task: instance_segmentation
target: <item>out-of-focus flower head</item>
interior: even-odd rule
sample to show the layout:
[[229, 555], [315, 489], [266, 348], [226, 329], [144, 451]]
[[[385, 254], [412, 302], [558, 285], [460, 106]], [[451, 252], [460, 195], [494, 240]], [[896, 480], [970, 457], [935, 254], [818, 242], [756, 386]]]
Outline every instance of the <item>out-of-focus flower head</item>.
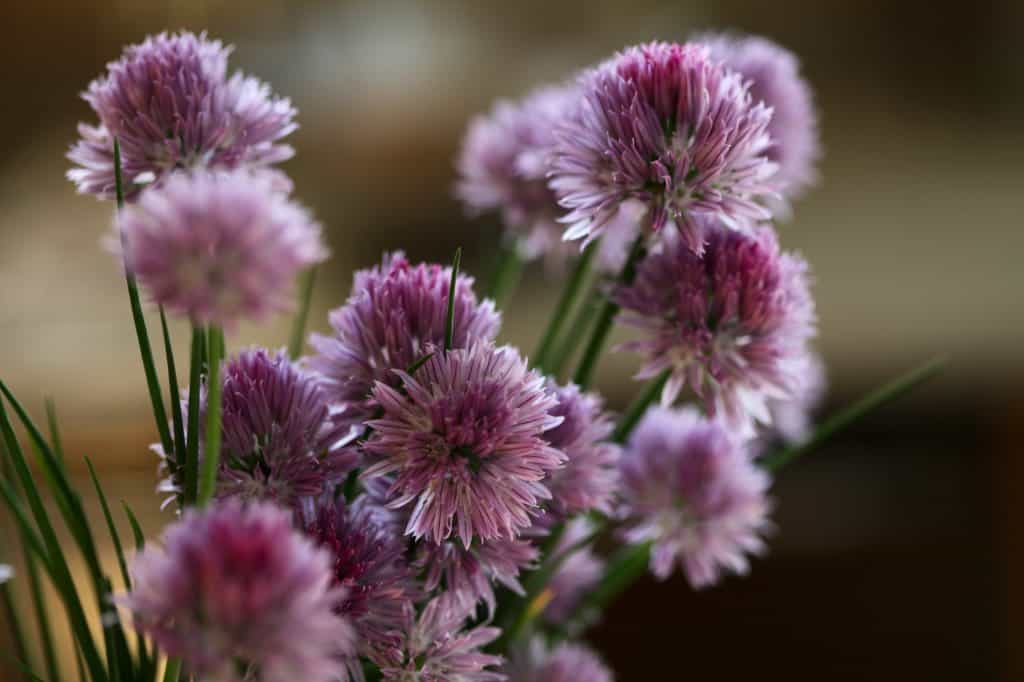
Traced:
[[[395, 533], [389, 518], [390, 512], [376, 505], [370, 497], [362, 495], [351, 504], [346, 504], [343, 499], [336, 500], [329, 494], [322, 497], [306, 525], [306, 533], [331, 554], [334, 582], [345, 589], [345, 596], [336, 609], [353, 623], [357, 637], [358, 652], [381, 665], [401, 662], [400, 650], [407, 613], [420, 592], [414, 585], [412, 570], [405, 560], [405, 544], [400, 535]], [[349, 659], [356, 677], [361, 676], [360, 664], [354, 659]]]
[[795, 384], [792, 398], [771, 400], [768, 405], [771, 415], [771, 427], [768, 436], [777, 436], [784, 444], [795, 444], [810, 436], [813, 424], [812, 418], [815, 411], [824, 399], [827, 387], [826, 370], [821, 356], [810, 350], [795, 366], [792, 374]]
[[773, 230], [766, 226], [741, 233], [715, 223], [705, 227], [706, 245], [703, 257], [697, 257], [681, 238], [667, 237], [640, 264], [634, 282], [614, 293], [624, 312], [622, 321], [641, 330], [640, 337], [620, 347], [639, 352], [647, 361], [637, 378], [651, 378], [668, 369], [672, 373], [663, 391], [663, 404], [671, 404], [686, 384], [702, 399], [708, 412], [722, 417], [746, 436], [752, 436], [754, 420], [770, 424], [769, 399], [790, 399], [797, 391], [798, 366], [807, 352], [807, 341], [817, 332], [814, 305], [809, 289], [808, 266], [801, 257], [781, 252]]
[[467, 349], [438, 350], [412, 375], [396, 369], [403, 383], [401, 392], [381, 382], [374, 387], [373, 396], [384, 412], [382, 417], [366, 422], [374, 431], [364, 447], [374, 463], [363, 472], [364, 478], [395, 475], [387, 494], [391, 509], [412, 505], [406, 533], [438, 544], [455, 535], [467, 548], [476, 540], [514, 539], [541, 510], [539, 505], [551, 496], [542, 479], [564, 462], [566, 456], [543, 441], [543, 434], [561, 423], [561, 418], [550, 413], [557, 400], [545, 390], [543, 376], [529, 370], [525, 360], [511, 347], [496, 348], [490, 343], [477, 343]]
[[565, 453], [567, 457], [566, 465], [553, 471], [547, 482], [552, 498], [548, 506], [558, 516], [564, 517], [588, 510], [597, 510], [607, 514], [611, 514], [614, 492], [618, 484], [618, 461], [621, 451], [618, 445], [607, 441], [614, 427], [610, 416], [603, 411], [603, 400], [595, 393], [585, 393], [573, 384], [561, 386], [549, 379], [547, 388], [558, 400], [551, 413], [564, 419], [561, 424], [547, 432], [544, 437], [551, 446]]
[[[99, 125], [78, 124], [81, 138], [71, 149], [67, 157], [77, 166], [66, 174], [80, 191], [111, 200], [115, 195], [114, 138], [119, 142], [125, 196], [132, 199], [147, 185], [159, 184], [178, 169], [209, 168], [266, 167], [292, 157], [293, 148], [278, 142], [296, 129], [295, 110], [289, 100], [275, 97], [265, 83], [239, 72], [227, 77], [227, 61], [232, 48], [202, 35], [185, 32], [147, 37], [143, 43], [127, 47], [120, 59], [107, 65], [107, 73], [93, 81], [82, 95], [99, 118]], [[283, 174], [273, 174], [278, 188], [291, 186]]]
[[816, 164], [822, 155], [817, 120], [810, 84], [801, 76], [799, 61], [792, 52], [765, 38], [753, 36], [744, 37], [711, 34], [698, 36], [694, 39], [710, 48], [712, 57], [750, 81], [750, 94], [755, 101], [760, 101], [774, 110], [767, 130], [772, 138], [767, 157], [779, 165], [775, 178], [784, 197], [791, 199], [799, 197], [817, 178]]
[[767, 156], [771, 141], [767, 130], [772, 110], [752, 99], [743, 78], [712, 59], [704, 46], [653, 42], [625, 50], [580, 77], [581, 99], [578, 108], [559, 129], [550, 185], [568, 213], [562, 220], [569, 225], [565, 239], [596, 238], [624, 201], [636, 198], [648, 207], [653, 231], [674, 225], [691, 251], [701, 253], [703, 240], [701, 216], [712, 216], [738, 228], [771, 216], [761, 202], [776, 193], [772, 177], [778, 167]]
[[[541, 616], [549, 623], [561, 626], [568, 625], [567, 620], [576, 610], [582, 599], [597, 584], [604, 574], [605, 562], [595, 554], [588, 545], [575, 551], [564, 560], [552, 576], [547, 588], [552, 595]], [[554, 549], [555, 556], [568, 550], [591, 535], [594, 525], [584, 517], [578, 517], [568, 523], [564, 533]]]
[[216, 324], [232, 330], [241, 319], [262, 319], [270, 313], [290, 308], [292, 283], [300, 270], [326, 259], [328, 253], [322, 241], [321, 229], [306, 210], [274, 189], [272, 179], [264, 172], [234, 171], [175, 173], [161, 187], [150, 189], [119, 215], [118, 226], [126, 264], [155, 302], [197, 324]]
[[758, 554], [764, 550], [762, 536], [769, 528], [768, 515], [771, 505], [766, 493], [771, 483], [768, 474], [756, 466], [740, 442], [718, 421], [705, 419], [692, 409], [674, 410], [657, 406], [650, 409], [638, 425], [622, 458], [623, 494], [627, 524], [624, 536], [629, 543], [652, 542], [650, 568], [658, 579], [666, 579], [678, 564], [695, 589], [716, 583], [723, 572], [742, 574], [748, 570], [747, 554]]
[[333, 682], [345, 673], [342, 657], [354, 651], [354, 634], [348, 620], [334, 611], [345, 591], [332, 588], [329, 555], [292, 528], [292, 514], [273, 505], [226, 500], [202, 511], [189, 510], [163, 533], [162, 547], [150, 545], [132, 561], [132, 590], [118, 599], [131, 612], [137, 628], [148, 635], [169, 655], [182, 658], [189, 671], [206, 679], [233, 681], [302, 679], [323, 682]]
[[[359, 425], [376, 412], [377, 405], [371, 391], [377, 381], [398, 387], [402, 383], [395, 371], [408, 369], [427, 354], [444, 344], [451, 268], [436, 264], [411, 264], [400, 251], [385, 255], [380, 266], [355, 273], [351, 294], [344, 306], [330, 312], [329, 320], [335, 332], [332, 336], [313, 334], [311, 342], [317, 353], [310, 361], [310, 366], [320, 374], [329, 397], [342, 410], [337, 419], [350, 425]], [[457, 279], [455, 294], [453, 348], [464, 348], [478, 341], [492, 340], [497, 333], [501, 320], [491, 300], [479, 301], [473, 291], [473, 278], [460, 274]]]
[[524, 258], [531, 259], [544, 255], [557, 264], [578, 248], [563, 243], [561, 237], [565, 227], [557, 221], [564, 213], [547, 183], [550, 158], [555, 142], [554, 130], [576, 105], [579, 93], [575, 85], [541, 87], [519, 101], [500, 100], [487, 115], [474, 118], [466, 134], [457, 163], [460, 178], [456, 186], [456, 194], [473, 214], [494, 210], [500, 211], [505, 228]]
[[474, 610], [479, 602], [483, 602], [487, 608], [488, 616], [493, 615], [496, 605], [494, 582], [521, 596], [526, 596], [519, 580], [520, 571], [534, 568], [539, 553], [536, 547], [526, 539], [520, 538], [515, 540], [501, 539], [474, 543], [468, 548], [456, 540], [448, 540], [438, 544], [430, 542], [418, 543], [414, 565], [423, 576], [425, 591], [432, 592], [443, 587], [445, 599], [451, 600], [454, 609], [468, 612]]
[[464, 629], [466, 613], [452, 608], [451, 602], [440, 597], [430, 600], [418, 617], [410, 611], [404, 640], [402, 661], [398, 665], [381, 667], [383, 679], [389, 682], [503, 682], [507, 677], [495, 670], [505, 660], [500, 656], [484, 653], [482, 648], [497, 638], [501, 632], [499, 628], [486, 626]]
[[508, 662], [503, 670], [508, 673], [508, 682], [613, 682], [614, 676], [612, 672], [592, 649], [582, 644], [573, 642], [564, 642], [549, 650], [541, 639], [534, 638], [525, 646], [515, 650], [511, 654]]
[[10, 565], [6, 564], [0, 564], [0, 585], [9, 581], [14, 577], [14, 573], [13, 569]]

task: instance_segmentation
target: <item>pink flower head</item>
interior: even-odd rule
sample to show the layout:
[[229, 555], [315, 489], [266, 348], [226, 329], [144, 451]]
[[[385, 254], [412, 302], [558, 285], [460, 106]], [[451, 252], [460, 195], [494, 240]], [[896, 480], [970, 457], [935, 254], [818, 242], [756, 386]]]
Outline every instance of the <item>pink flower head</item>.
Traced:
[[610, 515], [615, 490], [618, 484], [618, 463], [620, 447], [607, 441], [614, 427], [610, 416], [603, 411], [603, 401], [597, 394], [581, 392], [576, 385], [559, 386], [549, 379], [548, 390], [557, 398], [557, 403], [550, 413], [563, 418], [562, 423], [545, 434], [545, 439], [553, 447], [565, 453], [567, 457], [566, 465], [552, 472], [546, 484], [553, 495], [549, 506], [556, 515], [563, 517], [590, 510], [597, 510]]
[[365, 470], [363, 476], [396, 475], [388, 491], [389, 507], [398, 508], [413, 504], [406, 533], [439, 544], [455, 534], [467, 548], [475, 540], [514, 539], [540, 511], [540, 504], [551, 496], [542, 480], [565, 461], [565, 455], [544, 442], [542, 435], [562, 421], [550, 413], [557, 400], [544, 389], [544, 377], [529, 370], [524, 359], [511, 347], [495, 348], [491, 343], [477, 343], [469, 348], [436, 352], [413, 376], [399, 369], [403, 392], [378, 381], [372, 394], [383, 410], [383, 417], [366, 422], [374, 431], [364, 447], [377, 462]]
[[[108, 199], [115, 197], [114, 138], [120, 146], [125, 197], [133, 198], [147, 185], [160, 184], [168, 175], [180, 169], [207, 168], [264, 167], [291, 158], [293, 149], [278, 142], [297, 128], [293, 120], [296, 113], [289, 100], [274, 97], [267, 85], [239, 72], [227, 77], [227, 60], [232, 48], [189, 32], [148, 36], [143, 43], [127, 47], [120, 59], [107, 65], [107, 74], [93, 81], [82, 96], [99, 117], [99, 125], [78, 124], [81, 138], [72, 148], [67, 157], [78, 166], [66, 173], [82, 192]], [[282, 175], [274, 175], [278, 187], [291, 185]]]
[[[379, 507], [367, 496], [360, 496], [350, 506], [341, 499], [335, 501], [327, 494], [320, 501], [306, 527], [307, 533], [331, 554], [334, 582], [346, 590], [345, 598], [338, 605], [337, 610], [352, 622], [356, 632], [359, 653], [382, 665], [400, 661], [400, 648], [407, 611], [420, 593], [414, 586], [411, 567], [405, 562], [405, 544], [401, 536], [394, 532], [388, 518], [391, 513]], [[349, 663], [355, 667], [360, 664], [352, 658]]]
[[564, 227], [557, 221], [564, 213], [547, 183], [550, 159], [555, 143], [554, 130], [576, 105], [579, 93], [575, 86], [548, 86], [536, 90], [517, 102], [499, 101], [486, 116], [479, 116], [470, 123], [457, 164], [460, 176], [455, 192], [472, 213], [499, 210], [508, 233], [516, 240], [520, 253], [529, 260], [547, 254], [549, 261], [562, 262], [574, 249], [563, 244], [561, 237]]
[[797, 198], [817, 177], [815, 166], [821, 155], [819, 134], [811, 87], [800, 73], [799, 61], [792, 52], [769, 40], [759, 37], [736, 37], [725, 35], [697, 36], [697, 41], [708, 47], [712, 57], [750, 82], [750, 93], [753, 100], [762, 102], [774, 111], [768, 129], [772, 140], [767, 152], [768, 158], [779, 165], [775, 178], [783, 195], [788, 198]]
[[150, 189], [120, 214], [119, 225], [126, 263], [154, 301], [198, 324], [215, 324], [231, 329], [243, 318], [262, 319], [270, 313], [289, 308], [292, 282], [300, 270], [327, 258], [320, 227], [308, 212], [275, 190], [267, 174], [235, 171], [180, 173], [169, 177], [162, 187]]
[[592, 649], [582, 644], [573, 642], [563, 642], [550, 650], [540, 638], [533, 638], [526, 646], [514, 651], [504, 670], [508, 673], [508, 682], [613, 682], [614, 676], [612, 672]]
[[796, 363], [793, 375], [795, 389], [791, 398], [771, 400], [767, 405], [772, 417], [771, 434], [788, 444], [798, 443], [811, 435], [813, 425], [812, 416], [825, 397], [827, 386], [826, 370], [822, 358], [812, 351], [808, 351], [801, 360]]
[[148, 635], [169, 655], [182, 657], [189, 670], [205, 679], [274, 681], [296, 679], [333, 682], [345, 672], [342, 657], [354, 651], [354, 636], [348, 620], [335, 612], [335, 605], [344, 595], [344, 591], [332, 588], [329, 556], [292, 528], [292, 515], [266, 503], [245, 506], [237, 500], [227, 500], [202, 511], [191, 510], [164, 531], [162, 548], [151, 545], [135, 558], [131, 569], [133, 589], [119, 600], [132, 613], [136, 628]]
[[[572, 554], [564, 560], [552, 576], [548, 586], [552, 596], [542, 614], [545, 621], [554, 625], [568, 625], [567, 621], [586, 594], [596, 586], [604, 574], [605, 562], [595, 554], [589, 546], [585, 546]], [[567, 523], [566, 528], [554, 551], [555, 556], [564, 552], [593, 532], [593, 525], [586, 517], [580, 516]]]
[[693, 587], [699, 588], [715, 584], [725, 570], [742, 575], [749, 569], [746, 554], [759, 554], [765, 549], [761, 536], [769, 527], [768, 514], [771, 506], [766, 494], [771, 482], [768, 474], [755, 465], [743, 446], [719, 422], [702, 418], [692, 409], [675, 410], [654, 406], [644, 416], [630, 440], [622, 461], [623, 494], [627, 519], [626, 540], [631, 543], [652, 542], [650, 569], [658, 579], [666, 579], [679, 564]]
[[501, 632], [497, 627], [481, 626], [464, 630], [466, 613], [450, 608], [450, 602], [442, 598], [435, 598], [426, 605], [418, 618], [410, 610], [403, 645], [403, 658], [398, 665], [382, 667], [383, 680], [390, 682], [504, 682], [506, 676], [493, 670], [504, 662], [501, 656], [484, 653], [481, 649], [499, 636]]
[[[355, 273], [351, 295], [343, 306], [332, 311], [329, 318], [335, 333], [331, 336], [313, 335], [312, 344], [318, 354], [311, 359], [310, 366], [320, 374], [329, 398], [342, 409], [339, 419], [351, 425], [358, 425], [375, 413], [377, 407], [372, 391], [376, 381], [398, 387], [402, 382], [394, 370], [406, 370], [433, 349], [444, 344], [451, 268], [436, 264], [411, 264], [401, 251], [385, 255], [380, 266]], [[490, 300], [479, 302], [473, 291], [473, 278], [459, 274], [455, 294], [453, 348], [464, 348], [478, 341], [492, 340], [497, 334], [501, 319]]]
[[667, 237], [640, 265], [633, 283], [616, 291], [615, 300], [623, 307], [623, 322], [643, 330], [640, 338], [622, 345], [643, 355], [647, 362], [637, 378], [653, 377], [667, 369], [672, 373], [662, 395], [664, 405], [671, 404], [686, 384], [702, 399], [708, 412], [721, 416], [748, 436], [753, 435], [753, 420], [771, 423], [767, 400], [791, 398], [795, 390], [796, 365], [805, 356], [808, 340], [815, 334], [814, 304], [809, 291], [807, 265], [800, 257], [781, 252], [771, 227], [760, 227], [748, 232], [732, 231], [719, 224], [706, 226], [706, 248], [703, 257], [697, 257], [680, 238]]
[[768, 159], [770, 109], [752, 99], [745, 80], [710, 58], [706, 47], [654, 42], [625, 50], [581, 77], [582, 99], [578, 109], [559, 130], [550, 183], [562, 206], [570, 211], [562, 220], [569, 224], [565, 239], [596, 238], [624, 201], [638, 199], [648, 206], [653, 231], [674, 224], [691, 250], [700, 254], [703, 241], [700, 216], [712, 216], [737, 227], [770, 217], [760, 200], [774, 194], [772, 178], [777, 166]]
[[526, 596], [518, 578], [521, 571], [535, 568], [539, 553], [536, 547], [525, 538], [513, 539], [499, 539], [475, 543], [468, 547], [455, 540], [447, 540], [439, 544], [426, 542], [417, 544], [417, 554], [414, 564], [424, 578], [424, 588], [428, 593], [443, 588], [445, 598], [451, 601], [453, 608], [466, 612], [473, 611], [479, 602], [483, 602], [487, 608], [488, 615], [492, 616], [496, 608], [494, 582], [520, 596]]

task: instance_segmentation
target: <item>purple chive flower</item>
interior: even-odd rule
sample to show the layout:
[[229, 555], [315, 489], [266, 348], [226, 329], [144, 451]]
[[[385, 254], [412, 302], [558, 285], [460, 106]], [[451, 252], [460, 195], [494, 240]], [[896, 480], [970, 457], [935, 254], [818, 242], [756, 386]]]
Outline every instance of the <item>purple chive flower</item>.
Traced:
[[[604, 574], [605, 564], [588, 546], [574, 552], [560, 565], [550, 580], [548, 587], [552, 596], [542, 614], [543, 619], [554, 625], [565, 625], [567, 620], [574, 612], [582, 599], [600, 580]], [[554, 551], [555, 555], [564, 552], [593, 533], [593, 524], [584, 517], [578, 517], [567, 525], [564, 533]]]
[[809, 351], [795, 366], [792, 374], [795, 386], [792, 398], [770, 400], [767, 406], [771, 414], [772, 433], [785, 443], [792, 444], [802, 441], [810, 435], [812, 430], [812, 416], [824, 398], [827, 384], [825, 367], [821, 357], [815, 353]]
[[428, 603], [419, 616], [409, 613], [403, 645], [403, 661], [397, 665], [381, 667], [383, 679], [390, 682], [504, 682], [506, 676], [492, 669], [502, 664], [504, 659], [500, 656], [485, 653], [480, 650], [499, 636], [501, 632], [497, 627], [480, 626], [464, 631], [465, 613], [451, 608], [449, 603], [440, 597]]
[[616, 291], [615, 300], [624, 308], [623, 323], [643, 329], [642, 337], [621, 346], [641, 353], [647, 361], [637, 378], [649, 378], [669, 369], [672, 374], [663, 391], [663, 404], [670, 405], [686, 384], [702, 399], [709, 413], [720, 415], [746, 435], [752, 435], [753, 418], [769, 424], [771, 418], [766, 403], [770, 399], [789, 399], [796, 391], [794, 368], [806, 352], [808, 339], [815, 334], [814, 304], [809, 292], [807, 265], [799, 256], [781, 253], [771, 227], [755, 228], [751, 233], [732, 231], [718, 224], [705, 227], [707, 240], [704, 256], [699, 259], [682, 239], [669, 237], [642, 261], [633, 284]]
[[768, 474], [756, 466], [740, 442], [718, 421], [704, 419], [691, 409], [675, 410], [654, 406], [644, 416], [630, 440], [622, 461], [623, 494], [627, 519], [625, 538], [630, 543], [652, 542], [650, 569], [658, 579], [666, 579], [678, 563], [693, 587], [700, 588], [714, 584], [725, 571], [744, 575], [748, 568], [747, 554], [760, 554], [765, 548], [761, 537], [769, 528], [768, 515], [771, 505], [766, 495], [770, 482]]
[[404, 393], [378, 382], [372, 394], [383, 410], [383, 417], [366, 422], [374, 431], [364, 447], [370, 457], [379, 460], [365, 470], [363, 476], [396, 475], [388, 491], [389, 506], [393, 509], [413, 505], [405, 533], [439, 544], [454, 535], [468, 548], [474, 540], [514, 539], [540, 511], [540, 504], [551, 497], [542, 480], [562, 463], [566, 457], [543, 441], [543, 433], [558, 425], [562, 419], [549, 413], [557, 400], [544, 389], [544, 377], [528, 369], [526, 361], [511, 347], [495, 348], [491, 343], [478, 343], [465, 350], [438, 351], [412, 376], [398, 369]]
[[[401, 662], [400, 650], [406, 615], [419, 593], [414, 587], [412, 572], [404, 557], [405, 544], [401, 536], [394, 532], [387, 517], [390, 513], [379, 507], [365, 495], [358, 497], [351, 505], [327, 495], [321, 499], [306, 527], [307, 534], [331, 554], [334, 583], [344, 588], [347, 593], [336, 609], [353, 623], [357, 637], [359, 653], [382, 665]], [[354, 669], [359, 667], [358, 661], [350, 659]]]
[[[313, 335], [311, 342], [318, 354], [311, 359], [310, 366], [320, 374], [331, 401], [344, 409], [338, 418], [352, 425], [359, 425], [375, 413], [377, 406], [371, 393], [377, 381], [397, 387], [402, 383], [393, 370], [405, 370], [444, 343], [451, 268], [433, 264], [411, 265], [402, 252], [385, 255], [381, 265], [355, 273], [351, 296], [344, 305], [330, 313], [330, 322], [335, 331], [333, 336]], [[473, 291], [473, 278], [460, 274], [457, 280], [454, 313], [453, 348], [464, 348], [475, 342], [492, 340], [497, 334], [501, 319], [490, 300], [479, 302]]]
[[429, 542], [419, 543], [414, 565], [423, 576], [425, 589], [428, 593], [444, 587], [444, 597], [450, 600], [455, 609], [467, 612], [474, 610], [479, 602], [483, 602], [487, 608], [488, 616], [493, 615], [496, 607], [496, 598], [493, 584], [497, 583], [521, 596], [526, 595], [519, 581], [520, 571], [534, 568], [539, 554], [537, 548], [527, 540], [522, 538], [514, 540], [501, 539], [475, 543], [469, 548], [456, 541], [450, 540], [437, 544]]
[[768, 158], [779, 165], [775, 178], [782, 194], [788, 198], [797, 198], [817, 177], [815, 166], [821, 155], [817, 118], [810, 86], [800, 73], [799, 59], [792, 52], [769, 40], [758, 37], [736, 37], [725, 35], [704, 35], [695, 39], [710, 49], [712, 57], [750, 81], [750, 93], [753, 100], [762, 102], [774, 110], [768, 129], [772, 141], [767, 151]]
[[329, 556], [292, 528], [292, 515], [266, 503], [245, 506], [237, 500], [228, 500], [203, 511], [187, 510], [182, 519], [164, 530], [161, 549], [151, 544], [135, 558], [131, 569], [133, 589], [118, 601], [132, 612], [136, 628], [150, 636], [169, 655], [182, 657], [189, 670], [205, 679], [270, 681], [296, 679], [332, 682], [345, 672], [341, 657], [352, 653], [355, 638], [347, 619], [335, 613], [334, 607], [344, 592], [332, 588]]
[[703, 240], [700, 216], [714, 216], [737, 226], [770, 217], [760, 201], [776, 191], [772, 179], [777, 166], [768, 159], [770, 109], [752, 100], [745, 80], [711, 59], [705, 47], [654, 42], [626, 50], [581, 76], [582, 104], [559, 130], [550, 185], [569, 213], [561, 220], [569, 224], [565, 239], [595, 238], [625, 200], [638, 199], [648, 206], [653, 231], [674, 224], [691, 250], [699, 254]]
[[[81, 192], [112, 200], [115, 196], [114, 137], [119, 141], [125, 196], [134, 198], [146, 185], [159, 184], [177, 169], [255, 167], [269, 166], [292, 157], [293, 149], [278, 142], [298, 127], [293, 120], [296, 113], [289, 100], [274, 97], [266, 84], [239, 72], [227, 78], [227, 60], [232, 48], [202, 35], [184, 32], [147, 37], [143, 43], [127, 47], [120, 59], [107, 65], [107, 74], [93, 81], [82, 95], [99, 117], [99, 125], [78, 124], [81, 138], [71, 149], [67, 157], [78, 166], [66, 174]], [[279, 186], [291, 184], [279, 174], [274, 177]]]
[[508, 673], [508, 682], [613, 682], [614, 676], [612, 672], [592, 649], [579, 643], [564, 642], [549, 650], [541, 639], [536, 638], [531, 640], [526, 647], [512, 652], [508, 663], [503, 670]]
[[241, 318], [261, 319], [272, 312], [289, 308], [291, 284], [299, 270], [324, 260], [328, 253], [322, 242], [320, 227], [305, 210], [275, 190], [271, 178], [265, 173], [255, 174], [239, 170], [228, 172], [200, 172], [173, 175], [159, 188], [151, 189], [122, 213], [119, 222], [126, 264], [156, 302], [198, 324], [217, 324], [232, 329]]
[[553, 447], [565, 453], [567, 460], [565, 466], [552, 472], [546, 483], [553, 496], [548, 506], [557, 516], [564, 517], [588, 510], [597, 510], [607, 514], [611, 514], [614, 492], [618, 483], [618, 463], [620, 447], [607, 441], [614, 427], [610, 416], [602, 411], [603, 401], [597, 394], [581, 392], [576, 385], [559, 386], [549, 379], [547, 388], [558, 400], [550, 414], [563, 418], [562, 423], [545, 434], [544, 438]]

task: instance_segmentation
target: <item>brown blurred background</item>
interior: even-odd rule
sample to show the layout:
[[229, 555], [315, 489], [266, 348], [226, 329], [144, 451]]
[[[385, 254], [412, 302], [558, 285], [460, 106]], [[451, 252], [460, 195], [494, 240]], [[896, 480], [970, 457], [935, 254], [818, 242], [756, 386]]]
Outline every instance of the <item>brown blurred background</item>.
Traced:
[[[292, 139], [299, 155], [287, 164], [300, 196], [327, 225], [334, 256], [318, 280], [311, 326], [325, 329], [325, 311], [344, 300], [352, 269], [374, 263], [383, 249], [404, 248], [416, 259], [447, 259], [458, 244], [466, 247], [466, 266], [485, 280], [498, 230], [494, 220], [467, 221], [451, 195], [453, 158], [467, 119], [499, 96], [517, 96], [533, 85], [557, 79], [629, 43], [721, 28], [764, 34], [797, 51], [818, 94], [826, 151], [821, 182], [782, 229], [783, 243], [804, 253], [816, 270], [821, 340], [832, 380], [827, 412], [928, 355], [948, 351], [954, 364], [939, 380], [872, 417], [778, 478], [777, 535], [749, 578], [694, 594], [681, 579], [641, 585], [591, 633], [623, 680], [967, 680], [1024, 679], [1024, 657], [1015, 641], [1024, 633], [1024, 598], [1016, 578], [1024, 568], [1018, 520], [1024, 512], [1020, 496], [1024, 361], [1022, 186], [1024, 137], [1024, 3], [1014, 0], [939, 1], [641, 0], [374, 2], [187, 0], [177, 2], [9, 0], [0, 27], [0, 129], [5, 130], [0, 169], [0, 375], [36, 409], [48, 394], [56, 399], [66, 447], [80, 476], [82, 454], [96, 459], [110, 496], [129, 500], [152, 535], [171, 517], [159, 511], [153, 490], [155, 460], [145, 446], [155, 439], [119, 269], [98, 245], [110, 222], [110, 207], [76, 194], [63, 175], [76, 120], [92, 117], [77, 94], [128, 43], [165, 28], [203, 29], [238, 46], [231, 65], [259, 75], [298, 104], [301, 128]], [[507, 311], [504, 339], [530, 349], [558, 288], [537, 268]], [[599, 382], [614, 407], [629, 400], [634, 357], [608, 356]], [[240, 332], [229, 344], [284, 344], [287, 320]], [[2, 557], [13, 555], [10, 529], [1, 526]], [[174, 330], [184, 357], [185, 329]]]

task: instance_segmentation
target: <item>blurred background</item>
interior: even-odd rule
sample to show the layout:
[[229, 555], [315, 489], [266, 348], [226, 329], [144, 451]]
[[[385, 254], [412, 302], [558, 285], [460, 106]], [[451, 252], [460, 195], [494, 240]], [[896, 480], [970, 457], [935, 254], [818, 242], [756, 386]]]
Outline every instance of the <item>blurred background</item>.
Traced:
[[[1024, 569], [1022, 465], [1024, 348], [1022, 202], [1024, 133], [1024, 4], [1016, 0], [977, 0], [966, 6], [932, 0], [756, 1], [469, 0], [445, 2], [275, 0], [77, 1], [6, 2], [0, 44], [3, 150], [0, 160], [0, 374], [40, 418], [44, 396], [54, 397], [74, 470], [85, 481], [81, 455], [93, 457], [111, 497], [129, 501], [152, 536], [171, 518], [154, 496], [155, 458], [146, 448], [155, 439], [120, 271], [99, 245], [111, 222], [110, 206], [76, 194], [63, 175], [76, 121], [93, 117], [77, 95], [127, 44], [164, 29], [202, 29], [237, 46], [231, 65], [261, 76], [299, 106], [301, 129], [290, 139], [299, 153], [287, 166], [300, 196], [328, 227], [333, 259], [319, 274], [310, 327], [326, 330], [326, 312], [346, 297], [352, 270], [376, 262], [384, 249], [404, 248], [414, 259], [449, 259], [456, 245], [466, 247], [465, 267], [485, 281], [499, 233], [495, 219], [468, 220], [452, 197], [453, 159], [467, 121], [495, 100], [562, 77], [628, 44], [654, 38], [683, 39], [695, 30], [724, 29], [763, 34], [796, 51], [817, 93], [826, 150], [821, 181], [780, 229], [784, 246], [800, 250], [814, 266], [823, 350], [832, 383], [826, 413], [928, 356], [949, 352], [954, 362], [941, 378], [871, 417], [820, 451], [781, 472], [776, 488], [778, 528], [768, 558], [756, 561], [751, 575], [696, 594], [678, 577], [663, 585], [645, 581], [590, 634], [623, 680], [904, 680], [1024, 680], [1024, 597], [1018, 577]], [[503, 339], [530, 349], [560, 287], [536, 267], [508, 307]], [[630, 400], [635, 357], [609, 354], [600, 368], [599, 385], [615, 408]], [[285, 344], [287, 319], [243, 329], [229, 344]], [[0, 525], [3, 557], [15, 554], [9, 526]], [[176, 340], [184, 357], [187, 332], [177, 327]]]

